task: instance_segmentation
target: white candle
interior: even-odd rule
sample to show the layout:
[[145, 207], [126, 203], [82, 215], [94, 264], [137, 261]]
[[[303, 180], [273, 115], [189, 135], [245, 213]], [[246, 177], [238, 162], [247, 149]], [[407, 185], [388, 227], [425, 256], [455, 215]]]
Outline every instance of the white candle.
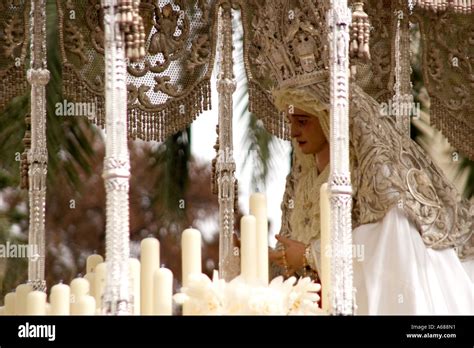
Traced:
[[19, 315], [26, 315], [27, 296], [29, 292], [33, 291], [32, 286], [28, 284], [22, 284], [17, 286], [16, 291], [16, 299], [15, 306], [16, 314]]
[[105, 262], [102, 256], [97, 254], [93, 254], [89, 256], [88, 257], [86, 263], [86, 275], [83, 277], [89, 281], [89, 293], [90, 295], [95, 297], [95, 289], [94, 280], [95, 276], [94, 272], [98, 264]]
[[29, 315], [46, 315], [46, 293], [45, 293], [41, 291], [32, 291], [28, 293], [27, 297], [26, 314]]
[[2, 306], [0, 308], [0, 315], [2, 316], [6, 314], [4, 314], [5, 312], [5, 308], [6, 307]]
[[320, 189], [320, 212], [321, 234], [321, 275], [320, 275], [322, 290], [322, 309], [329, 313], [330, 309], [331, 275], [331, 242], [330, 219], [330, 207], [329, 192], [327, 183], [324, 183]]
[[81, 315], [94, 315], [96, 311], [96, 305], [95, 298], [89, 295], [82, 295], [78, 300], [76, 306], [76, 313], [74, 314]]
[[70, 315], [70, 287], [65, 284], [55, 284], [51, 289], [50, 299], [51, 307], [51, 315]]
[[72, 280], [71, 285], [71, 294], [70, 309], [70, 313], [73, 315], [78, 314], [78, 308], [77, 304], [81, 297], [88, 295], [90, 287], [89, 283], [86, 279], [82, 278], [76, 278]]
[[255, 193], [250, 196], [250, 214], [256, 217], [257, 251], [257, 277], [263, 284], [268, 285], [269, 275], [268, 252], [268, 228], [267, 211], [265, 194], [259, 193]]
[[141, 315], [152, 315], [153, 311], [153, 281], [154, 271], [159, 268], [160, 260], [159, 241], [155, 238], [144, 238], [141, 243], [141, 294], [140, 298], [141, 304]]
[[94, 283], [95, 275], [94, 273], [87, 273], [84, 277], [89, 283], [89, 295], [90, 295], [94, 297], [94, 293], [95, 287]]
[[141, 266], [139, 260], [134, 258], [129, 258], [129, 282], [131, 289], [131, 296], [133, 296], [133, 315], [140, 315], [140, 270]]
[[105, 262], [98, 264], [95, 268], [94, 287], [95, 285], [94, 294], [96, 301], [96, 309], [101, 309], [102, 305], [102, 297], [105, 290], [106, 283], [106, 279], [107, 267]]
[[15, 307], [16, 303], [16, 293], [14, 292], [9, 292], [4, 298], [5, 309], [4, 314], [7, 315], [15, 315], [16, 313]]
[[241, 228], [240, 232], [241, 236], [241, 274], [245, 281], [249, 283], [254, 282], [257, 278], [257, 246], [256, 223], [256, 218], [252, 215], [248, 215], [241, 218]]
[[95, 267], [99, 264], [103, 262], [104, 262], [103, 258], [101, 255], [95, 254], [91, 254], [93, 255], [88, 256], [86, 263], [86, 272], [88, 273], [92, 273], [95, 271]]
[[87, 295], [89, 294], [90, 286], [89, 282], [84, 278], [80, 277], [72, 280], [71, 285], [71, 294], [76, 296], [78, 297], [82, 296]]
[[160, 268], [155, 271], [154, 278], [154, 315], [172, 315], [172, 305], [173, 283], [173, 274], [169, 269], [165, 268]]
[[189, 274], [201, 274], [201, 233], [196, 229], [190, 228], [183, 231], [181, 243], [182, 247], [182, 282], [183, 286], [187, 285]]

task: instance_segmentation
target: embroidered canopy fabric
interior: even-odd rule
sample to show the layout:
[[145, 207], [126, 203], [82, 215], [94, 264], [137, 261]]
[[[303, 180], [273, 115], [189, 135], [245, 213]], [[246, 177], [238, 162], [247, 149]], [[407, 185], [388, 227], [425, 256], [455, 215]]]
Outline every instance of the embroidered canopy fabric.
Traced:
[[[249, 110], [255, 114], [261, 120], [268, 131], [277, 136], [286, 140], [290, 139], [289, 127], [283, 116], [275, 107], [271, 93], [276, 84], [276, 72], [271, 69], [283, 69], [286, 63], [283, 47], [270, 47], [281, 39], [281, 26], [285, 27], [281, 20], [281, 11], [294, 17], [288, 1], [278, 1], [272, 6], [267, 6], [266, 1], [249, 0], [244, 3], [239, 1], [242, 14], [242, 22], [244, 33], [244, 63], [248, 81], [249, 97]], [[276, 61], [276, 65], [272, 65], [271, 60]]]
[[474, 11], [467, 13], [458, 13], [451, 9], [435, 12], [428, 10], [417, 10], [414, 15], [420, 25], [422, 44], [422, 67], [424, 82], [430, 96], [431, 104], [430, 111], [431, 123], [442, 132], [453, 146], [474, 161], [474, 25]]
[[[202, 111], [210, 108], [210, 80], [215, 55], [217, 20], [216, 9], [216, 0], [184, 0], [169, 2], [162, 1], [142, 0], [139, 6], [139, 12], [143, 20], [146, 38], [145, 44], [146, 54], [145, 59], [127, 65], [128, 115], [128, 131], [129, 138], [162, 141], [167, 137], [187, 127]], [[103, 126], [105, 121], [104, 104], [104, 47], [103, 12], [99, 0], [74, 0], [58, 1], [60, 36], [65, 98], [78, 102], [92, 102], [96, 104], [96, 116], [94, 120], [98, 125]]]
[[26, 77], [26, 58], [29, 51], [29, 47], [28, 43], [29, 37], [29, 20], [30, 16], [29, 9], [29, 1], [23, 0], [4, 0], [0, 2], [0, 68], [0, 79], [2, 82], [0, 85], [0, 112], [15, 96], [22, 95], [27, 91], [28, 85]]

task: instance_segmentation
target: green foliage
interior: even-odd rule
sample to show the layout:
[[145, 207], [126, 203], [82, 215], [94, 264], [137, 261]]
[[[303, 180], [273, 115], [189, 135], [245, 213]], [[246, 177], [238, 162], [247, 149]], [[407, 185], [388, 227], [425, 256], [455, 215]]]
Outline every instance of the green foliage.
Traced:
[[468, 174], [466, 186], [464, 193], [463, 193], [466, 198], [470, 199], [474, 197], [474, 161], [471, 161], [466, 158], [462, 158], [460, 162], [459, 168], [459, 172], [463, 172], [464, 170], [468, 170]]
[[186, 205], [181, 209], [180, 204], [184, 198], [187, 188], [189, 179], [188, 174], [188, 163], [191, 158], [191, 130], [189, 126], [186, 130], [171, 136], [163, 143], [156, 146], [152, 152], [149, 162], [151, 171], [159, 171], [161, 174], [155, 185], [156, 189], [152, 197], [153, 204], [158, 204], [165, 209], [163, 213], [167, 215], [176, 215], [176, 218], [182, 217], [186, 210]]

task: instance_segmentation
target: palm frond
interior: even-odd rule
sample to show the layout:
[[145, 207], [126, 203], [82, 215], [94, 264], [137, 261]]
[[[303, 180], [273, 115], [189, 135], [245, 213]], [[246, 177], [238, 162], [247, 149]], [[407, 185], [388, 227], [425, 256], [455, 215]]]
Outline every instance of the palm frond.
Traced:
[[184, 199], [188, 184], [189, 179], [188, 172], [188, 165], [191, 158], [191, 129], [188, 127], [185, 131], [179, 132], [174, 135], [169, 137], [166, 141], [153, 147], [153, 151], [151, 152], [149, 162], [150, 164], [149, 171], [160, 171], [161, 175], [155, 185], [156, 189], [151, 197], [153, 204], [158, 204], [164, 208], [163, 214], [176, 214], [176, 218], [182, 218], [186, 211], [186, 206]]

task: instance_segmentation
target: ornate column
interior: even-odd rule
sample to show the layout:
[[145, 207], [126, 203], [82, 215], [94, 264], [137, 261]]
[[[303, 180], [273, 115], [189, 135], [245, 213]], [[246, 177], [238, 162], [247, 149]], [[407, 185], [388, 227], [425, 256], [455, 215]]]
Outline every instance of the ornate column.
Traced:
[[105, 66], [106, 88], [105, 94], [106, 104], [106, 150], [103, 175], [106, 191], [106, 259], [107, 271], [106, 286], [102, 303], [102, 312], [106, 314], [130, 314], [133, 303], [130, 303], [128, 277], [129, 241], [129, 180], [130, 172], [129, 153], [127, 145], [127, 101], [126, 78], [126, 65], [124, 35], [119, 28], [119, 14], [117, 8], [118, 0], [103, 0], [105, 41]]
[[233, 157], [233, 144], [232, 129], [233, 107], [233, 99], [232, 95], [236, 88], [236, 84], [233, 73], [233, 59], [232, 54], [233, 50], [232, 39], [232, 18], [231, 7], [229, 3], [224, 3], [219, 11], [219, 39], [218, 43], [219, 57], [218, 64], [220, 70], [218, 75], [217, 88], [219, 95], [219, 151], [217, 157], [217, 176], [219, 211], [219, 276], [227, 281], [230, 280], [239, 274], [239, 262], [238, 254], [234, 254], [233, 247], [234, 207], [235, 163]]
[[331, 236], [331, 290], [331, 312], [335, 315], [350, 315], [354, 313], [353, 277], [352, 258], [352, 226], [351, 222], [352, 194], [349, 157], [349, 27], [351, 21], [351, 12], [347, 5], [347, 0], [332, 0], [328, 16], [329, 43], [330, 49], [330, 97], [331, 105], [330, 114], [331, 118], [330, 163], [331, 169], [329, 183], [331, 194], [330, 206], [331, 212], [330, 222]]
[[29, 178], [29, 232], [28, 241], [30, 250], [38, 250], [38, 255], [29, 255], [28, 268], [28, 281], [35, 290], [46, 291], [45, 272], [45, 210], [47, 167], [48, 157], [46, 135], [46, 96], [45, 87], [51, 76], [47, 69], [46, 52], [46, 0], [32, 0], [30, 16], [31, 20], [30, 29], [30, 68], [27, 73], [27, 78], [31, 86], [31, 148], [28, 152]]

